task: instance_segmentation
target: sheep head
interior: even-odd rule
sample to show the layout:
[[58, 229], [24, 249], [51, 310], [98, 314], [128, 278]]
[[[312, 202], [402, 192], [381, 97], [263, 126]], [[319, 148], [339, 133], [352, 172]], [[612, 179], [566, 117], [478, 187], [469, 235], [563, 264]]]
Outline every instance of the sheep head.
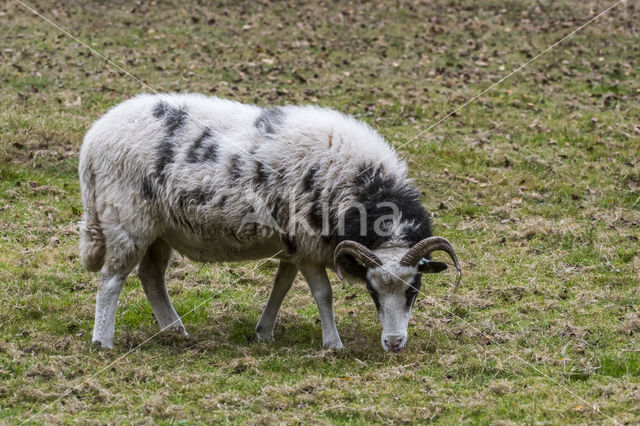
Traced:
[[461, 276], [461, 269], [453, 247], [445, 238], [434, 236], [420, 241], [410, 248], [386, 248], [373, 251], [361, 244], [354, 241], [342, 241], [336, 248], [334, 254], [334, 264], [337, 275], [342, 280], [344, 272], [363, 279], [376, 307], [378, 316], [383, 328], [381, 339], [383, 350], [397, 352], [405, 347], [407, 340], [407, 329], [413, 306], [421, 287], [422, 273], [437, 273], [447, 269], [447, 263], [430, 260], [430, 253], [441, 249], [450, 256], [458, 273], [458, 278], [452, 290], [457, 291]]

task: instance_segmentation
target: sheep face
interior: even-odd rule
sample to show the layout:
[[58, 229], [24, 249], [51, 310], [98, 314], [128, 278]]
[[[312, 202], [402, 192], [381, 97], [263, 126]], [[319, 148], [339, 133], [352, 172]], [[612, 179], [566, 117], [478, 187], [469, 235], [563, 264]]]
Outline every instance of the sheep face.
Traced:
[[378, 316], [383, 328], [381, 339], [382, 346], [385, 351], [397, 352], [403, 349], [407, 342], [407, 329], [413, 306], [421, 285], [421, 274], [417, 273], [415, 268], [399, 267], [388, 265], [369, 270], [366, 276], [366, 287], [376, 306]]
[[422, 285], [422, 273], [439, 272], [446, 269], [447, 265], [439, 262], [430, 262], [428, 268], [404, 266], [394, 262], [385, 262], [382, 266], [369, 269], [366, 274], [366, 286], [375, 304], [379, 320], [383, 328], [381, 339], [382, 346], [385, 351], [398, 352], [406, 346], [408, 325], [414, 304]]

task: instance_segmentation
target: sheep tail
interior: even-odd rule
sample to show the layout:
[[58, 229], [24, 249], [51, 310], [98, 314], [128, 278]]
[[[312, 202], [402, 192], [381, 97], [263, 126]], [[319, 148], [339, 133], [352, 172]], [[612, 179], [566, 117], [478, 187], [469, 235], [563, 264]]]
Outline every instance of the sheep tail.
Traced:
[[84, 267], [87, 271], [94, 272], [100, 271], [104, 263], [106, 250], [105, 238], [100, 225], [100, 221], [96, 206], [95, 193], [96, 193], [95, 180], [95, 175], [93, 172], [83, 173], [81, 165], [81, 170], [80, 174], [82, 198], [84, 209], [83, 219], [79, 222], [80, 242], [79, 244], [81, 261]]

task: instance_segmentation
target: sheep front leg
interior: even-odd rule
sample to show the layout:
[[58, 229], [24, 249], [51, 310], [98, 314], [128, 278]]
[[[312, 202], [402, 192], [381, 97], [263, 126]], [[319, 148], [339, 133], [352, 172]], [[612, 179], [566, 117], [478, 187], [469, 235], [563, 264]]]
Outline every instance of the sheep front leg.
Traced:
[[298, 269], [294, 264], [288, 263], [281, 261], [276, 275], [273, 288], [268, 301], [258, 322], [256, 328], [257, 336], [259, 340], [270, 342], [274, 342], [273, 335], [274, 326], [280, 308], [284, 298], [291, 287], [297, 273]]
[[343, 345], [337, 330], [332, 304], [333, 297], [331, 285], [324, 267], [320, 265], [299, 265], [300, 270], [307, 281], [310, 287], [313, 296], [317, 304], [320, 315], [323, 339], [323, 346], [326, 348], [343, 349]]

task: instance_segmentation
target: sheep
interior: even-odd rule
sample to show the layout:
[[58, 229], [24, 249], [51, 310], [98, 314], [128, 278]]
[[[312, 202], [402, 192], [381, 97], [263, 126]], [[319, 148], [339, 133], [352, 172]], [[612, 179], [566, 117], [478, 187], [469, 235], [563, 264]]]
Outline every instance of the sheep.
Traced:
[[448, 264], [429, 260], [433, 250], [447, 251], [459, 272], [460, 268], [452, 247], [444, 238], [432, 236], [430, 216], [421, 204], [418, 192], [407, 177], [407, 167], [381, 135], [367, 125], [337, 111], [313, 106], [285, 106], [266, 108], [195, 94], [141, 94], [114, 107], [93, 124], [85, 136], [80, 152], [79, 173], [84, 213], [79, 225], [81, 264], [89, 271], [100, 272], [92, 343], [105, 348], [113, 347], [117, 301], [126, 277], [136, 265], [143, 288], [160, 328], [187, 335], [182, 321], [171, 303], [165, 284], [165, 274], [173, 249], [194, 261], [215, 262], [254, 260], [270, 257], [280, 259], [274, 286], [256, 328], [257, 338], [271, 343], [277, 313], [299, 270], [306, 280], [320, 312], [323, 347], [339, 349], [343, 347], [334, 319], [332, 288], [325, 269], [334, 267], [341, 280], [344, 274], [364, 281], [376, 306], [383, 331], [381, 339], [384, 350], [398, 351], [406, 345], [408, 320], [424, 273], [441, 272]]

